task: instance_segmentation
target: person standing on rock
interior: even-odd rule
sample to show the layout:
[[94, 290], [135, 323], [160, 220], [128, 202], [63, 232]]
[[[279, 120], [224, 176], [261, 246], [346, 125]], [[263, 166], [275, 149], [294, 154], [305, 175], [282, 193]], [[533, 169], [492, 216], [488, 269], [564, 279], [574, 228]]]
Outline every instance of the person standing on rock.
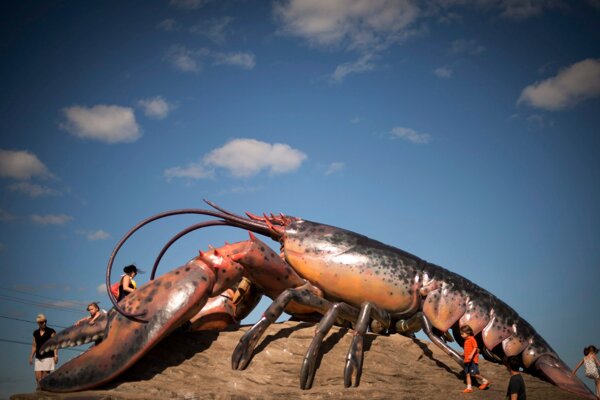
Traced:
[[479, 379], [483, 382], [477, 387], [481, 390], [486, 390], [489, 386], [489, 381], [480, 374], [478, 364], [478, 347], [477, 342], [474, 337], [472, 328], [468, 325], [464, 325], [460, 329], [461, 336], [464, 340], [464, 361], [466, 378], [467, 388], [463, 390], [463, 393], [469, 393], [473, 392], [472, 385], [472, 377]]
[[507, 390], [506, 399], [509, 400], [526, 400], [526, 390], [524, 381], [522, 376], [519, 371], [520, 366], [520, 362], [519, 357], [509, 357], [506, 361], [506, 365], [508, 370], [510, 374], [510, 378]]
[[[35, 318], [39, 328], [33, 332], [33, 339], [31, 353], [29, 359], [29, 364], [34, 364], [34, 369], [36, 382], [39, 386], [39, 381], [55, 369], [55, 366], [58, 362], [58, 351], [56, 348], [54, 351], [46, 352], [42, 354], [39, 351], [43, 344], [56, 334], [54, 329], [47, 327], [47, 321], [44, 314], [40, 314]], [[35, 357], [35, 364], [34, 361], [34, 355]]]

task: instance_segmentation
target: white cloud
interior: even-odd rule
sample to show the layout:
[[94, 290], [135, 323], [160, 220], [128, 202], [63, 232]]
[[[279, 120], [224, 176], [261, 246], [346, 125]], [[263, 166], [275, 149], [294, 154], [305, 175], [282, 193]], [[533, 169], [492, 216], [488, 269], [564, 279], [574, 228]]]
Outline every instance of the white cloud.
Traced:
[[69, 221], [73, 219], [73, 217], [63, 214], [50, 214], [43, 216], [35, 214], [30, 216], [31, 220], [37, 224], [46, 225], [63, 225]]
[[331, 78], [333, 82], [340, 82], [345, 79], [346, 76], [353, 74], [369, 71], [375, 69], [375, 64], [370, 62], [372, 56], [366, 55], [353, 62], [348, 62], [337, 66]]
[[27, 180], [35, 176], [44, 178], [52, 176], [45, 165], [38, 159], [36, 155], [30, 152], [26, 151], [6, 150], [0, 149], [0, 177], [4, 177], [21, 180]]
[[199, 72], [202, 68], [201, 58], [210, 52], [206, 49], [192, 50], [180, 45], [172, 45], [167, 52], [167, 58], [176, 69], [185, 72]]
[[204, 179], [212, 178], [214, 175], [214, 171], [207, 169], [203, 165], [196, 163], [191, 163], [184, 167], [173, 167], [165, 170], [164, 174], [168, 181], [174, 178]]
[[81, 230], [77, 232], [77, 233], [84, 236], [90, 241], [104, 240], [109, 238], [112, 236], [106, 232], [102, 230], [90, 231]]
[[456, 54], [479, 55], [485, 51], [485, 46], [479, 44], [474, 40], [458, 39], [451, 42], [450, 51]]
[[106, 143], [133, 142], [137, 140], [142, 135], [135, 119], [134, 112], [132, 108], [113, 105], [97, 105], [92, 107], [74, 106], [62, 109], [67, 119], [66, 123], [62, 123], [61, 127], [73, 135], [81, 138], [101, 141]]
[[204, 48], [196, 50], [186, 48], [185, 46], [175, 45], [170, 48], [167, 54], [167, 58], [175, 68], [185, 72], [200, 72], [203, 66], [203, 62], [212, 59], [212, 65], [227, 65], [240, 67], [246, 69], [252, 69], [256, 66], [255, 55], [249, 52], [233, 52], [225, 53], [217, 52], [211, 53], [210, 49]]
[[191, 163], [184, 167], [173, 167], [168, 169], [163, 173], [168, 180], [175, 178], [205, 179], [214, 177], [214, 167], [226, 169], [235, 177], [241, 178], [253, 176], [264, 170], [268, 170], [272, 174], [280, 174], [290, 172], [298, 169], [307, 156], [300, 151], [292, 148], [288, 145], [279, 143], [271, 144], [253, 139], [235, 139], [218, 148], [213, 150], [204, 156], [202, 163]]
[[282, 31], [287, 34], [304, 38], [312, 45], [324, 47], [335, 46], [342, 46], [346, 48], [372, 52], [376, 48], [384, 48], [403, 38], [403, 33], [417, 18], [420, 10], [409, 0], [292, 0], [274, 4], [274, 14], [276, 19], [281, 25]]
[[555, 111], [571, 107], [583, 101], [600, 95], [600, 59], [587, 59], [576, 63], [560, 71], [556, 76], [528, 86], [523, 90], [516, 104], [526, 103], [538, 108]]
[[298, 169], [307, 156], [300, 151], [292, 148], [288, 145], [279, 143], [271, 144], [253, 139], [236, 139], [229, 142], [220, 148], [213, 150], [202, 159], [206, 165], [227, 169], [234, 177], [249, 177], [257, 174], [264, 169], [268, 169], [271, 174], [280, 174], [293, 171]]
[[256, 63], [254, 54], [246, 52], [235, 52], [231, 53], [216, 53], [213, 55], [214, 59], [214, 65], [226, 65], [237, 66], [246, 69], [253, 69]]
[[440, 78], [449, 78], [452, 76], [453, 72], [453, 71], [451, 68], [447, 67], [443, 66], [445, 67], [439, 67], [434, 70], [433, 73]]
[[96, 292], [101, 295], [106, 294], [107, 294], [107, 290], [106, 285], [104, 282], [96, 287]]
[[145, 115], [151, 118], [159, 119], [163, 119], [167, 117], [169, 113], [177, 107], [175, 105], [168, 102], [160, 96], [156, 96], [158, 97], [143, 99], [138, 101], [138, 105], [143, 108]]
[[343, 162], [332, 162], [328, 167], [325, 173], [325, 175], [330, 175], [334, 173], [338, 172], [345, 168], [345, 163]]
[[179, 30], [179, 27], [175, 19], [171, 18], [161, 21], [158, 25], [157, 23], [157, 28], [167, 31], [172, 31]]
[[193, 10], [198, 9], [202, 7], [206, 4], [210, 2], [210, 0], [170, 0], [169, 4], [179, 9], [188, 10]]
[[392, 138], [397, 138], [409, 141], [410, 142], [418, 144], [425, 144], [429, 143], [431, 139], [431, 135], [424, 133], [419, 133], [412, 129], [403, 127], [395, 127], [391, 130]]
[[14, 192], [17, 192], [25, 194], [31, 197], [50, 196], [55, 196], [61, 194], [55, 190], [38, 184], [34, 184], [27, 182], [18, 182], [12, 184], [8, 186], [8, 189]]
[[213, 42], [218, 44], [222, 44], [225, 42], [228, 31], [228, 27], [233, 20], [233, 18], [229, 17], [224, 17], [220, 18], [207, 20], [193, 26], [189, 29], [190, 33], [197, 34], [206, 37]]

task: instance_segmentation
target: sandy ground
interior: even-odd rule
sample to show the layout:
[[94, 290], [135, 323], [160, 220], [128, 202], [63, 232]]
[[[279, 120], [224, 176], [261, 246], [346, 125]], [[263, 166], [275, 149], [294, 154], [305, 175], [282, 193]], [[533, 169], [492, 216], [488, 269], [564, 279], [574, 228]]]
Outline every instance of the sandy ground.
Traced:
[[[351, 331], [334, 327], [325, 341], [312, 389], [299, 390], [299, 373], [302, 361], [314, 333], [314, 324], [286, 322], [273, 325], [258, 345], [250, 365], [243, 371], [231, 370], [231, 355], [240, 337], [248, 328], [229, 332], [175, 333], [161, 343], [116, 381], [98, 390], [67, 394], [40, 392], [13, 395], [10, 399], [172, 399], [272, 399], [276, 398], [301, 399], [388, 399], [417, 400], [480, 399], [504, 399], [509, 375], [504, 367], [481, 360], [480, 370], [493, 384], [485, 391], [476, 390], [471, 394], [460, 393], [464, 387], [461, 368], [433, 344], [396, 335], [386, 336], [368, 335], [365, 341], [365, 355], [361, 382], [358, 388], [345, 389], [343, 385], [344, 360], [352, 337]], [[533, 377], [525, 375], [528, 400], [562, 400], [579, 398]]]

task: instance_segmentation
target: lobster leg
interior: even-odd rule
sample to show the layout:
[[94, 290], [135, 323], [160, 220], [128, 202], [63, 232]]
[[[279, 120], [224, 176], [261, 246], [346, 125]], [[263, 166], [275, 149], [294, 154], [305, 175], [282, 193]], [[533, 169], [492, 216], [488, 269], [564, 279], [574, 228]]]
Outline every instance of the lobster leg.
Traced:
[[[344, 373], [344, 386], [348, 387], [352, 386], [357, 387], [360, 382], [360, 377], [362, 372], [363, 356], [364, 355], [363, 348], [364, 337], [370, 322], [372, 316], [376, 316], [376, 320], [380, 321], [384, 320], [383, 326], [387, 329], [390, 325], [391, 316], [387, 312], [369, 302], [365, 302], [362, 307], [355, 327], [354, 337], [347, 355]], [[354, 376], [354, 384], [351, 383]]]
[[278, 319], [284, 311], [287, 305], [292, 301], [308, 306], [325, 314], [331, 307], [331, 303], [320, 296], [320, 290], [308, 283], [299, 287], [285, 290], [267, 309], [259, 321], [247, 332], [243, 335], [235, 349], [232, 358], [232, 369], [242, 370], [246, 368], [250, 360], [253, 351], [258, 341], [262, 336], [268, 327]]
[[355, 314], [358, 312], [355, 308], [344, 303], [335, 303], [325, 314], [319, 323], [315, 331], [315, 334], [308, 349], [302, 364], [300, 378], [300, 385], [301, 389], [311, 389], [316, 369], [316, 360], [318, 355], [324, 338], [336, 321], [340, 312], [340, 309], [343, 309], [343, 313], [350, 314]]
[[431, 322], [423, 312], [418, 312], [410, 318], [406, 320], [399, 320], [396, 324], [396, 329], [398, 333], [408, 335], [412, 334], [422, 329], [429, 339], [453, 359], [456, 363], [462, 367], [464, 366], [463, 358], [459, 353], [446, 344], [444, 338], [434, 332]]

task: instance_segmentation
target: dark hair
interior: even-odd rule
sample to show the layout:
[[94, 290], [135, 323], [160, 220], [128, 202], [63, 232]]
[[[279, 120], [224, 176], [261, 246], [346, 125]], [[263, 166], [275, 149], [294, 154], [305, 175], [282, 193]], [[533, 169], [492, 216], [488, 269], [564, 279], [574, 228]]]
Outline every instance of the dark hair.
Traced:
[[460, 332], [463, 333], [464, 333], [470, 336], [473, 336], [473, 332], [472, 328], [468, 325], [463, 325], [465, 326], [460, 327]]
[[598, 350], [594, 345], [590, 345], [584, 348], [584, 355], [586, 356], [591, 353], [598, 353]]
[[131, 273], [132, 272], [138, 273], [138, 271], [137, 267], [133, 264], [126, 266], [123, 269], [123, 271], [127, 274]]
[[97, 303], [95, 302], [91, 302], [93, 303], [88, 304], [87, 308], [88, 310], [90, 306], [94, 306], [95, 308], [99, 310], [100, 309]]
[[522, 365], [520, 358], [517, 356], [511, 356], [506, 359], [505, 360], [505, 365], [512, 371], [518, 372], [520, 368]]

